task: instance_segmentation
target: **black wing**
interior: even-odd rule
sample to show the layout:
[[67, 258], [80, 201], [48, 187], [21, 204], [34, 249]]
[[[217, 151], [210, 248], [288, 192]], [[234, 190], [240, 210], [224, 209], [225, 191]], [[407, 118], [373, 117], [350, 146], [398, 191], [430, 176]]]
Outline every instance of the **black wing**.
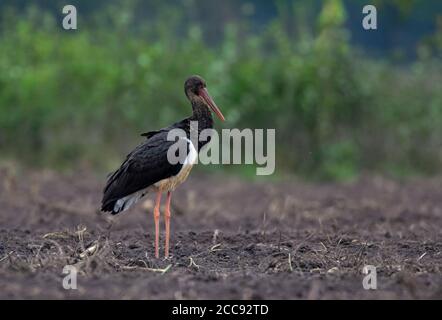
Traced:
[[102, 202], [102, 211], [113, 211], [116, 202], [121, 198], [148, 187], [157, 182], [175, 175], [179, 172], [182, 166], [182, 162], [175, 164], [170, 164], [167, 158], [167, 154], [169, 147], [176, 141], [168, 141], [167, 136], [168, 132], [160, 130], [134, 149], [127, 157], [119, 169], [110, 176], [105, 187]]
[[167, 132], [168, 132], [173, 129], [182, 129], [186, 131], [187, 132], [189, 132], [189, 128], [190, 122], [189, 118], [186, 118], [182, 120], [175, 123], [168, 127], [163, 128], [159, 130], [146, 132], [141, 134], [141, 136], [145, 136], [148, 140], [149, 139], [155, 135], [160, 133]]

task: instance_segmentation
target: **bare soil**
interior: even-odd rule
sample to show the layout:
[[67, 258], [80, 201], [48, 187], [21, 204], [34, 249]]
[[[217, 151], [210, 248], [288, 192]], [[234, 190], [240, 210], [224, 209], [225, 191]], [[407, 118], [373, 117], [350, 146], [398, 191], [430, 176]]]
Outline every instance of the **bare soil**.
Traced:
[[[98, 211], [104, 178], [85, 172], [74, 175], [61, 175], [50, 171], [18, 172], [2, 167], [0, 176], [0, 299], [39, 298], [59, 299], [63, 298], [150, 299], [403, 299], [442, 298], [442, 178], [400, 182], [380, 177], [365, 177], [349, 184], [307, 184], [302, 182], [252, 183], [221, 176], [192, 175], [173, 195], [171, 259], [154, 259], [152, 195], [135, 208], [114, 217]], [[78, 270], [78, 290], [67, 290], [62, 287], [64, 265], [74, 265]], [[366, 264], [377, 267], [377, 290], [364, 290], [362, 269]]]

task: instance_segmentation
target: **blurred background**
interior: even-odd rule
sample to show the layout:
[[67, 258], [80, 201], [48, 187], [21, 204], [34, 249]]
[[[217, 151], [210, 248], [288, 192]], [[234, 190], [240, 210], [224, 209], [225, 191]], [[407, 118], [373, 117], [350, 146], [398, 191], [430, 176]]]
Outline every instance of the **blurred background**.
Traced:
[[[139, 133], [164, 127], [190, 114], [191, 110], [183, 91], [183, 83], [188, 75], [199, 74], [207, 80], [209, 91], [227, 118], [224, 124], [217, 123], [217, 128], [276, 128], [276, 177], [291, 175], [313, 180], [348, 180], [366, 172], [401, 177], [439, 174], [442, 169], [442, 3], [438, 0], [399, 0], [371, 1], [378, 9], [378, 30], [367, 31], [362, 28], [362, 8], [368, 1], [346, 0], [249, 1], [243, 0], [207, 1], [185, 0], [164, 1], [110, 0], [19, 1], [1, 0], [0, 5], [0, 163], [10, 163], [33, 167], [46, 167], [69, 171], [81, 166], [102, 173], [114, 169], [124, 159], [124, 155], [142, 140]], [[63, 30], [62, 25], [62, 7], [68, 4], [77, 6], [78, 30]], [[251, 178], [255, 172], [254, 166], [220, 166], [198, 169], [212, 171], [223, 170]]]

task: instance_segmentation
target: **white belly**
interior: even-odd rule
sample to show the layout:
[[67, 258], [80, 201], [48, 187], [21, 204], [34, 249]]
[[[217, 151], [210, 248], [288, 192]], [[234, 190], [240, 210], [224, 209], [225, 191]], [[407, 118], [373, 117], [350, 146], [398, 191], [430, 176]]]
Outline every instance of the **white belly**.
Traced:
[[184, 138], [180, 138], [185, 140], [188, 142], [189, 150], [187, 157], [186, 157], [180, 170], [176, 175], [160, 181], [154, 184], [154, 185], [158, 190], [163, 192], [166, 191], [173, 191], [180, 184], [185, 181], [197, 159], [198, 154], [193, 144], [190, 139]]

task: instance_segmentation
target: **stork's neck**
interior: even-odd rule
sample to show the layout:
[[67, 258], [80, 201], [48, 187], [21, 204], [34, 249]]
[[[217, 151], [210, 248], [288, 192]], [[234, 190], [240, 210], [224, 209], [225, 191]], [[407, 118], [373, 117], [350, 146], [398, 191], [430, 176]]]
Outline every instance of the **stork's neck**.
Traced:
[[193, 114], [190, 118], [191, 121], [198, 121], [198, 131], [200, 132], [205, 129], [212, 128], [213, 128], [213, 120], [212, 115], [208, 107], [203, 100], [199, 98], [196, 98], [191, 100], [193, 110]]
[[[193, 130], [196, 129], [192, 126], [192, 122], [196, 121], [197, 123], [198, 132], [197, 137], [201, 134], [202, 130], [207, 129], [213, 129], [213, 120], [212, 115], [208, 107], [205, 103], [201, 98], [195, 98], [190, 100], [193, 108], [193, 112], [192, 116], [188, 118], [190, 120], [189, 125], [189, 129], [188, 134], [191, 139]], [[198, 151], [211, 140], [210, 136], [204, 141], [198, 140]]]

